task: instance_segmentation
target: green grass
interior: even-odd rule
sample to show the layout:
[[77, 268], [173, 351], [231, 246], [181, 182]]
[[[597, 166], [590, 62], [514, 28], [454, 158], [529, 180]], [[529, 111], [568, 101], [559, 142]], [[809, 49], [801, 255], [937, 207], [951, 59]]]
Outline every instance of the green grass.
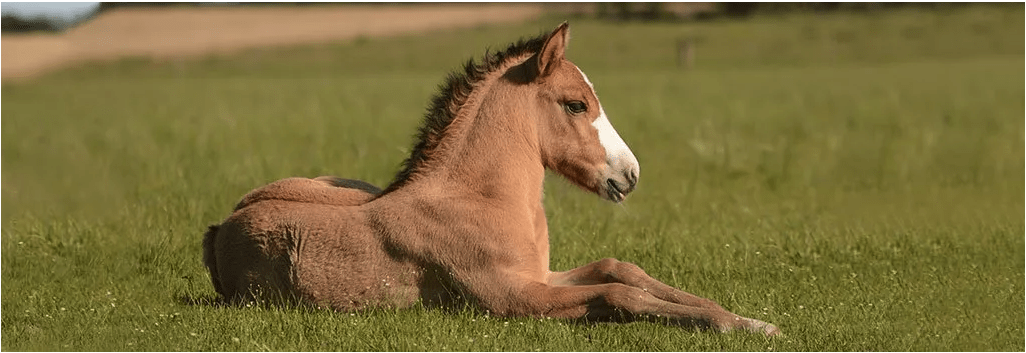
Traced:
[[[787, 336], [780, 338], [694, 332], [649, 323], [581, 325], [555, 320], [499, 319], [463, 311], [454, 314], [422, 309], [338, 313], [302, 308], [238, 308], [207, 305], [215, 294], [201, 262], [200, 239], [206, 225], [220, 221], [247, 190], [289, 176], [341, 175], [385, 185], [406, 155], [427, 100], [447, 70], [484, 50], [555, 26], [553, 19], [519, 25], [279, 50], [261, 50], [184, 62], [127, 61], [85, 65], [31, 82], [3, 85], [2, 154], [2, 350], [727, 350], [838, 350], [845, 351], [1024, 350], [1024, 103], [1023, 10], [1017, 6], [973, 6], [963, 10], [859, 15], [799, 15], [692, 24], [617, 24], [575, 20], [569, 56], [590, 75], [612, 120], [643, 165], [639, 190], [621, 207], [604, 202], [553, 176], [546, 187], [554, 269], [563, 270], [607, 256], [637, 263], [664, 282], [715, 300], [736, 313], [778, 324]], [[695, 70], [675, 69], [672, 43], [681, 35], [699, 39]]]

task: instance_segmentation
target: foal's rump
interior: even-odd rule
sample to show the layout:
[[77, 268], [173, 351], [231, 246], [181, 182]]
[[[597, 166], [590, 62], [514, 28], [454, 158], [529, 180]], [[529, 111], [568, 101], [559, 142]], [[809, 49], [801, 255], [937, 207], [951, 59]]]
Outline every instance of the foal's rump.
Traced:
[[[320, 177], [316, 179], [292, 178], [280, 180], [252, 191], [241, 200], [235, 210], [222, 224], [210, 227], [204, 239], [204, 258], [217, 291], [230, 300], [263, 300], [278, 302], [296, 299], [340, 309], [358, 308], [378, 304], [367, 301], [376, 297], [382, 300], [397, 299], [396, 288], [403, 303], [409, 295], [403, 292], [404, 285], [387, 275], [396, 272], [400, 265], [392, 262], [368, 229], [360, 206], [376, 197], [381, 190], [368, 183], [332, 177]], [[390, 293], [375, 293], [388, 288]], [[389, 278], [392, 283], [381, 281]]]

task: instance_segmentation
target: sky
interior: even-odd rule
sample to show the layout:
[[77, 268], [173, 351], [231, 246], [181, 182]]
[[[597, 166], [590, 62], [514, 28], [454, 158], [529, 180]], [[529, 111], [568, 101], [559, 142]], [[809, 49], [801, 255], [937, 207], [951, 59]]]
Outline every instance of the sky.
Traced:
[[94, 11], [100, 2], [5, 2], [0, 3], [0, 12], [3, 15], [14, 15], [25, 18], [35, 18], [41, 16], [56, 18], [61, 18], [69, 20]]

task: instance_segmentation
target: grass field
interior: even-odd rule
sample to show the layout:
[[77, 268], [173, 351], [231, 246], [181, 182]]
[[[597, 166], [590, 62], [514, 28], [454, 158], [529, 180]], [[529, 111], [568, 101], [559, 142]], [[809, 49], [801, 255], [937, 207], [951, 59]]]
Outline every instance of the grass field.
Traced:
[[[565, 270], [606, 256], [634, 262], [667, 283], [715, 300], [738, 314], [776, 323], [786, 335], [773, 340], [753, 335], [694, 332], [650, 323], [583, 325], [555, 320], [499, 319], [465, 311], [453, 314], [421, 309], [339, 313], [303, 308], [237, 308], [210, 305], [215, 293], [201, 261], [201, 237], [206, 225], [221, 221], [246, 191], [282, 177], [332, 175], [362, 179], [384, 187], [406, 154], [428, 98], [447, 71], [485, 49], [554, 28], [557, 18], [520, 25], [244, 53], [191, 61], [161, 62], [133, 59], [63, 71], [32, 82], [3, 85], [2, 154], [2, 350], [288, 350], [588, 350], [871, 351], [1024, 350], [1024, 22], [1022, 4], [937, 11], [761, 17], [732, 23], [656, 24], [573, 21], [569, 57], [591, 76], [610, 118], [643, 165], [638, 191], [620, 208], [551, 176], [546, 188], [554, 270]], [[680, 37], [692, 38], [697, 46], [694, 70], [675, 68], [674, 43]]]

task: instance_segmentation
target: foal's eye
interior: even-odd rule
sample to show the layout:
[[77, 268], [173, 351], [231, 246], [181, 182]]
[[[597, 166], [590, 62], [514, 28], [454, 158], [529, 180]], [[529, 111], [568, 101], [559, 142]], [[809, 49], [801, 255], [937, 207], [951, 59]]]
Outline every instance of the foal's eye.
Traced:
[[578, 101], [573, 101], [565, 103], [566, 110], [570, 113], [573, 114], [578, 114], [587, 111], [587, 106], [584, 102]]

